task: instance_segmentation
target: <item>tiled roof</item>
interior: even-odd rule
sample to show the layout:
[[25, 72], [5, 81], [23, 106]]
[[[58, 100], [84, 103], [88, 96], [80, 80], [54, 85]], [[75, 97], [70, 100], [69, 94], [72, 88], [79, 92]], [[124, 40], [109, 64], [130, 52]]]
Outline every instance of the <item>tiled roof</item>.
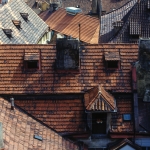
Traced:
[[149, 34], [150, 32], [149, 24], [150, 26], [149, 16], [149, 9], [147, 8], [148, 6], [148, 0], [141, 0], [140, 2], [136, 4], [129, 17], [122, 28], [114, 38], [110, 40], [110, 42], [117, 43], [138, 43], [139, 37], [145, 38], [149, 38], [150, 36]]
[[[55, 71], [56, 53], [56, 45], [0, 45], [0, 90], [0, 94], [25, 94], [29, 93], [36, 94], [40, 94], [48, 93], [46, 94], [55, 93], [80, 93], [88, 90], [100, 84], [107, 90], [112, 90], [112, 92], [131, 92], [131, 64], [138, 59], [138, 44], [100, 44], [98, 45], [81, 45], [80, 56], [80, 72], [76, 73], [67, 71], [61, 73], [56, 70]], [[24, 69], [24, 55], [25, 51], [31, 53], [35, 53], [40, 50], [40, 63], [41, 69], [34, 72], [29, 72]], [[112, 70], [106, 69], [104, 59], [104, 52], [117, 52], [120, 51], [120, 69]]]
[[[51, 128], [60, 133], [79, 133], [85, 131], [85, 127], [86, 127], [84, 120], [85, 122], [84, 113], [84, 107], [82, 102], [80, 99], [60, 99], [54, 100], [56, 99], [46, 100], [35, 100], [37, 99], [31, 100], [16, 100], [15, 98], [15, 104], [17, 105], [33, 116], [47, 125]], [[57, 96], [58, 95], [55, 95], [55, 99]], [[67, 94], [66, 97], [67, 98]]]
[[[79, 32], [80, 34], [80, 40], [87, 43], [94, 44], [98, 44], [99, 37], [100, 23], [99, 19], [98, 19], [94, 17], [88, 16], [81, 13], [79, 13], [75, 15], [71, 15], [67, 14], [66, 10], [61, 8], [58, 9], [58, 10], [53, 13], [45, 20], [45, 16], [41, 14], [42, 18], [44, 18], [45, 22], [47, 23], [50, 28], [51, 29], [58, 32], [63, 34], [66, 35], [70, 36], [74, 38], [79, 38]], [[79, 29], [79, 23], [80, 25], [80, 32]]]
[[105, 15], [101, 16], [101, 21], [100, 25], [101, 23], [100, 32], [100, 41], [101, 43], [105, 43], [109, 41], [116, 33], [115, 34], [113, 23], [119, 21], [123, 20], [123, 22], [126, 18], [127, 13], [131, 12], [130, 11], [136, 3], [138, 1], [136, 0], [131, 0], [131, 1], [127, 3], [123, 6], [122, 7], [117, 9], [117, 10], [111, 12]]
[[116, 108], [116, 103], [114, 98], [110, 93], [106, 92], [104, 88], [101, 86], [97, 86], [92, 89], [86, 92], [84, 96], [85, 104], [87, 110], [100, 111], [104, 111], [102, 112], [107, 111], [117, 111], [115, 110]]
[[115, 60], [113, 61], [120, 60], [120, 56], [119, 52], [105, 52], [105, 60], [109, 61], [110, 60]]
[[[133, 117], [132, 104], [132, 97], [130, 98], [126, 98], [126, 97], [125, 95], [123, 99], [122, 97], [120, 98], [116, 98], [117, 106], [117, 111], [116, 113], [112, 113], [111, 122], [111, 132], [117, 133], [118, 132], [133, 132]], [[131, 118], [132, 118], [130, 121], [124, 121], [123, 118], [123, 114], [131, 114]]]
[[[30, 7], [26, 5], [26, 3], [21, 0], [11, 0], [10, 2], [5, 5], [1, 8], [0, 9], [0, 44], [28, 44], [28, 43], [32, 44], [36, 44], [44, 34], [48, 28], [48, 27], [44, 21], [40, 19], [40, 18]], [[12, 31], [12, 37], [14, 38], [9, 39], [5, 34], [2, 29], [11, 29]], [[16, 20], [21, 21], [21, 28], [23, 29], [18, 30], [14, 24], [13, 24], [12, 20]], [[28, 19], [29, 21], [27, 22], [24, 20], [20, 14], [21, 13], [27, 13], [29, 14]]]
[[116, 150], [121, 149], [127, 145], [128, 145], [132, 148], [130, 149], [142, 150], [142, 148], [137, 145], [138, 144], [133, 143], [129, 140], [128, 139], [124, 139], [122, 140], [116, 141], [115, 143], [111, 143], [109, 147], [109, 150]]
[[110, 0], [105, 1], [107, 0], [101, 0], [102, 10], [108, 12], [106, 13], [113, 11], [115, 8], [115, 10], [121, 7], [130, 1], [132, 0], [112, 0], [114, 1]]
[[[66, 140], [56, 133], [30, 117], [28, 115], [21, 111], [17, 108], [15, 110], [11, 110], [10, 107], [10, 103], [6, 100], [2, 98], [0, 98], [0, 122], [2, 122], [3, 129], [3, 133], [4, 149], [6, 150], [10, 149], [13, 150], [17, 150], [30, 149], [35, 150], [33, 149], [40, 150], [47, 150], [51, 149], [58, 150], [58, 149], [63, 150], [76, 150], [80, 148], [77, 145], [72, 142]], [[34, 135], [38, 135], [44, 139], [42, 141], [35, 139], [34, 140]]]
[[76, 7], [77, 5], [81, 7], [79, 8], [81, 8], [83, 13], [86, 14], [90, 13], [89, 12], [92, 8], [91, 9], [92, 1], [88, 0], [62, 0], [62, 6], [63, 8], [68, 7]]

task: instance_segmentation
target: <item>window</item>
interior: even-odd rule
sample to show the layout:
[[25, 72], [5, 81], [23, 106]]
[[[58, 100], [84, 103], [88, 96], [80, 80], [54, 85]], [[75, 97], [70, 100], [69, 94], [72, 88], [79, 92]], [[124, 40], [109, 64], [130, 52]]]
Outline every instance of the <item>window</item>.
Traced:
[[20, 14], [25, 21], [26, 21], [27, 23], [28, 19], [29, 14], [27, 13], [20, 13]]
[[10, 29], [3, 29], [3, 31], [9, 39], [13, 38], [12, 35], [12, 30]]
[[123, 120], [126, 121], [131, 121], [131, 114], [123, 114]]
[[17, 27], [16, 28], [20, 30], [21, 28], [21, 21], [16, 20], [12, 20], [13, 24]]
[[105, 60], [106, 68], [109, 69], [120, 69], [120, 56], [119, 52], [105, 52]]
[[108, 69], [119, 69], [119, 61], [108, 61], [106, 62], [107, 68]]
[[25, 51], [24, 60], [24, 66], [26, 71], [35, 71], [40, 69], [40, 57], [39, 52], [34, 53], [26, 52]]
[[31, 61], [26, 61], [26, 68], [29, 69], [39, 69], [38, 61], [37, 60], [33, 60]]

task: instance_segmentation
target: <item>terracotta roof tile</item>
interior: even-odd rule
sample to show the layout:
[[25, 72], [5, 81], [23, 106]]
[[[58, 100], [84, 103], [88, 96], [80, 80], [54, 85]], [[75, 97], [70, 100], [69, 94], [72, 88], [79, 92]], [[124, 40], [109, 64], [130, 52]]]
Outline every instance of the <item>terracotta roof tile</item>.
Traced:
[[84, 131], [85, 127], [84, 112], [84, 107], [81, 100], [79, 99], [75, 99], [63, 100], [59, 99], [55, 100], [37, 100], [33, 99], [35, 100], [15, 100], [15, 104], [17, 105], [36, 118], [55, 130], [56, 131], [60, 133], [78, 132]]
[[120, 57], [119, 52], [105, 52], [105, 60], [109, 61], [110, 60], [120, 60]]
[[[71, 36], [74, 38], [79, 38], [79, 23], [80, 25], [80, 40], [84, 42], [93, 44], [97, 44], [99, 39], [99, 32], [100, 26], [99, 19], [93, 17], [87, 16], [81, 13], [79, 13], [75, 15], [71, 15], [67, 14], [65, 9], [59, 8], [58, 10], [53, 13], [53, 14], [48, 17], [47, 18], [45, 21], [49, 26], [52, 30], [56, 31], [65, 35]], [[44, 17], [41, 14], [42, 18]]]
[[[0, 114], [0, 122], [2, 122], [3, 128], [3, 133], [4, 149], [18, 150], [27, 149], [45, 150], [48, 149], [58, 149], [71, 150], [69, 149], [75, 150], [79, 149], [78, 145], [64, 139], [59, 135], [50, 129], [46, 127], [32, 118], [28, 116], [28, 115], [21, 111], [17, 108], [15, 110], [11, 110], [10, 105], [10, 103], [6, 100], [2, 98], [0, 98], [0, 105], [1, 109]], [[34, 135], [38, 135], [44, 139], [41, 141], [34, 138]]]
[[[54, 65], [56, 61], [56, 50], [55, 45], [0, 45], [0, 63], [1, 67], [0, 68], [0, 94], [8, 94], [12, 93], [16, 94], [27, 93], [41, 94], [45, 93], [49, 94], [56, 93], [78, 93], [86, 91], [92, 88], [98, 84], [100, 84], [107, 90], [111, 90], [114, 92], [131, 92], [131, 87], [130, 83], [131, 75], [131, 64], [136, 61], [137, 61], [138, 57], [138, 45], [126, 44], [101, 44], [97, 45], [81, 45], [80, 58], [81, 59], [80, 66], [80, 72], [76, 73], [71, 72], [66, 74], [57, 72], [54, 68]], [[36, 70], [38, 71], [32, 72], [24, 71], [24, 52], [25, 48], [29, 53], [34, 53], [41, 48], [41, 70]], [[120, 51], [120, 70], [108, 70], [105, 68], [104, 57], [104, 51], [109, 52]]]
[[[132, 98], [116, 98], [117, 106], [117, 111], [116, 113], [112, 113], [111, 124], [111, 132], [133, 132], [133, 119], [132, 106]], [[132, 118], [130, 121], [124, 121], [123, 118], [123, 114], [131, 114], [131, 118]]]
[[116, 108], [116, 103], [114, 97], [107, 92], [106, 92], [102, 86], [97, 86], [92, 89], [86, 92], [84, 96], [86, 109], [88, 110], [101, 111], [117, 111], [115, 110]]

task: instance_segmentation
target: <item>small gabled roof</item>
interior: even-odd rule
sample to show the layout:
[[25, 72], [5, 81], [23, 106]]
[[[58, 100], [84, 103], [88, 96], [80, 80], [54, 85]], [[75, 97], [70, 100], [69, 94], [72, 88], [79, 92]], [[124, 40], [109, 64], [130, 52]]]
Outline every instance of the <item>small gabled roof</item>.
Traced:
[[65, 9], [59, 8], [58, 10], [53, 13], [48, 17], [47, 16], [45, 21], [45, 16], [41, 14], [41, 18], [47, 23], [50, 28], [51, 29], [62, 34], [73, 37], [74, 38], [78, 38], [82, 41], [86, 43], [94, 44], [98, 44], [99, 38], [100, 22], [98, 18], [93, 17], [85, 15], [81, 13], [77, 13], [76, 15], [71, 15], [67, 13]]
[[87, 110], [98, 111], [116, 111], [116, 104], [115, 99], [110, 93], [106, 92], [104, 88], [103, 87], [99, 85], [100, 86], [97, 86], [93, 88], [86, 93], [85, 93], [84, 97], [85, 101], [85, 105]]
[[109, 148], [107, 149], [112, 150], [119, 150], [124, 147], [129, 148], [129, 147], [133, 149], [134, 150], [141, 150], [143, 149], [136, 144], [133, 144], [130, 140], [126, 139], [122, 139], [124, 140], [120, 140], [114, 143], [110, 144]]
[[[12, 0], [6, 4], [2, 7], [0, 9], [0, 44], [37, 44], [38, 42], [42, 37], [48, 29], [48, 27], [44, 21], [40, 19], [40, 18], [26, 3], [22, 0]], [[3, 31], [3, 29], [11, 29], [12, 31], [12, 37], [10, 40]], [[18, 29], [14, 24], [12, 21], [13, 20], [17, 20], [21, 22], [21, 29]], [[22, 18], [21, 13], [28, 14], [28, 19], [27, 21]]]

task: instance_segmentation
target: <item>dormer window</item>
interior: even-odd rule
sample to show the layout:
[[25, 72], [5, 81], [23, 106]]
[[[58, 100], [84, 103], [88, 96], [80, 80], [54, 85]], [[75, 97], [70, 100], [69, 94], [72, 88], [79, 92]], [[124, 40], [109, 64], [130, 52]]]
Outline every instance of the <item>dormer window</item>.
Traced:
[[119, 52], [105, 52], [105, 60], [106, 68], [109, 69], [120, 69], [120, 57]]
[[20, 13], [20, 14], [25, 21], [26, 21], [27, 23], [28, 19], [29, 14], [27, 13]]
[[3, 29], [3, 31], [9, 39], [13, 38], [12, 35], [12, 30], [10, 29]]
[[56, 66], [58, 70], [79, 70], [79, 63], [80, 65], [79, 60], [79, 44], [78, 40], [68, 39], [58, 39], [56, 43], [57, 55]]
[[25, 67], [24, 65], [25, 69], [25, 70], [29, 71], [33, 71], [34, 70], [35, 71], [40, 69], [40, 60], [39, 53], [25, 53], [24, 58], [24, 63]]
[[16, 28], [20, 30], [21, 28], [21, 21], [16, 20], [12, 20], [13, 24], [17, 27]]

